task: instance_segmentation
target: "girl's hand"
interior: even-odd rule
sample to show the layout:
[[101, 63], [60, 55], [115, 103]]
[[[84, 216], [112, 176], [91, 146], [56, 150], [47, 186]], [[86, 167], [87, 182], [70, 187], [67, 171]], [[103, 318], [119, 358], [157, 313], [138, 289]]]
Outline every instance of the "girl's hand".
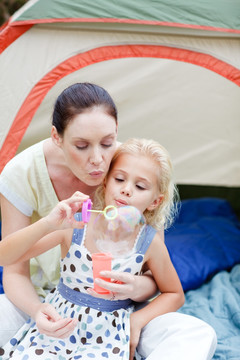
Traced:
[[74, 220], [74, 214], [82, 207], [82, 203], [90, 197], [78, 191], [77, 190], [69, 199], [61, 201], [55, 207], [44, 219], [55, 229], [53, 230], [58, 230], [70, 228], [82, 228], [85, 223]]
[[67, 337], [71, 334], [75, 327], [77, 323], [77, 319], [67, 318], [62, 318], [51, 304], [46, 303], [42, 303], [39, 308], [35, 316], [35, 321], [40, 333], [52, 337], [63, 339]]
[[144, 276], [134, 275], [126, 272], [108, 271], [102, 271], [100, 276], [107, 278], [111, 278], [113, 282], [108, 282], [104, 280], [99, 278], [95, 280], [97, 284], [105, 289], [109, 290], [111, 292], [108, 294], [99, 294], [95, 292], [92, 288], [88, 288], [87, 292], [91, 295], [96, 297], [105, 299], [110, 300], [124, 300], [129, 298], [137, 302], [140, 297], [142, 301], [142, 296], [144, 293], [144, 301], [145, 299], [146, 289], [142, 289], [142, 281]]
[[141, 317], [139, 316], [137, 311], [135, 312], [133, 312], [130, 316], [130, 353], [129, 360], [133, 360], [136, 348], [139, 342], [141, 331], [142, 330]]

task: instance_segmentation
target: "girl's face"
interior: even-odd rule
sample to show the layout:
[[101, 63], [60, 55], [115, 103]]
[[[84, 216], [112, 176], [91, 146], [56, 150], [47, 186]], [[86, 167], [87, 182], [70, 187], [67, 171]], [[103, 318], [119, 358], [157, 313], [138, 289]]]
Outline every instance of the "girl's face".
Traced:
[[65, 129], [63, 137], [59, 137], [59, 146], [62, 148], [67, 165], [73, 174], [84, 183], [90, 186], [95, 186], [100, 184], [103, 180], [109, 168], [110, 163], [116, 148], [117, 126], [114, 118], [104, 112], [104, 109], [100, 107], [95, 107], [86, 112], [75, 116]]
[[108, 175], [105, 186], [105, 201], [106, 205], [113, 205], [117, 207], [128, 205], [136, 207], [142, 213], [147, 209], [152, 210], [159, 205], [162, 197], [159, 192], [158, 188], [157, 179], [158, 168], [155, 162], [150, 158], [146, 156], [136, 156], [125, 153], [119, 155]]

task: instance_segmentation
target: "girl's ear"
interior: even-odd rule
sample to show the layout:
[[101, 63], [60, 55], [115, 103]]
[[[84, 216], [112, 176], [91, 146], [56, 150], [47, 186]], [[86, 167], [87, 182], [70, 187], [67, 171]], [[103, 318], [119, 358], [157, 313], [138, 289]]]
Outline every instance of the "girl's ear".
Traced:
[[163, 201], [164, 195], [160, 195], [150, 204], [151, 205], [147, 207], [147, 210], [151, 211], [155, 209], [155, 208], [159, 206], [159, 204]]
[[59, 135], [57, 130], [55, 126], [52, 126], [51, 132], [51, 136], [52, 140], [56, 146], [57, 145], [59, 147], [61, 147], [62, 143], [62, 137], [60, 136]]

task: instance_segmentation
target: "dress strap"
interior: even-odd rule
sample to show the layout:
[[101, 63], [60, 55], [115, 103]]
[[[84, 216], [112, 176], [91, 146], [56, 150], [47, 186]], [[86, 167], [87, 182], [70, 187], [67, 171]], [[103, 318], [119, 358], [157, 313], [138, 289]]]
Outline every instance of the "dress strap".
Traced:
[[136, 248], [137, 252], [144, 255], [148, 249], [157, 231], [156, 229], [149, 225], [145, 225], [143, 229], [139, 238]]
[[[82, 229], [75, 229], [73, 230], [72, 243], [75, 243], [79, 245], [81, 244], [83, 238], [84, 232], [85, 227]], [[82, 221], [82, 213], [78, 212], [80, 213], [75, 213], [74, 218], [78, 221]]]
[[58, 290], [61, 295], [67, 300], [77, 305], [89, 307], [93, 308], [100, 311], [114, 311], [122, 308], [126, 309], [132, 306], [133, 304], [132, 300], [131, 299], [121, 300], [112, 300], [114, 301], [97, 298], [96, 298], [88, 294], [77, 291], [70, 288], [63, 283], [63, 279], [61, 278], [58, 286]]

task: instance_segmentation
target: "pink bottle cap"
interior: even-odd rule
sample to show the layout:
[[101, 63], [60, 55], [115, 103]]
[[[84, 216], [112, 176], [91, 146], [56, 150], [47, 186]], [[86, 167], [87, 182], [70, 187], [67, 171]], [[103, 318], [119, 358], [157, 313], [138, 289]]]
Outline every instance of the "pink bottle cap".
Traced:
[[91, 212], [87, 210], [91, 210], [92, 206], [92, 204], [91, 199], [87, 199], [89, 200], [84, 201], [82, 205], [82, 220], [84, 223], [88, 223], [90, 219], [91, 213]]

